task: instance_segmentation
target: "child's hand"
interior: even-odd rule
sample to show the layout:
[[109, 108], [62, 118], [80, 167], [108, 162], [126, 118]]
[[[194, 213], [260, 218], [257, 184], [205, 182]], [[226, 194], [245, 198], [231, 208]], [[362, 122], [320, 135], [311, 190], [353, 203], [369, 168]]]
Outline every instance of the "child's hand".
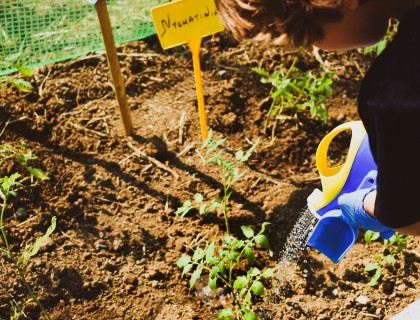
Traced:
[[350, 193], [344, 194], [338, 198], [338, 203], [343, 214], [344, 215], [351, 220], [354, 225], [358, 228], [362, 228], [377, 232], [380, 232], [380, 234], [383, 239], [387, 239], [391, 237], [395, 232], [395, 231], [387, 227], [382, 225], [377, 219], [371, 216], [365, 211], [364, 206], [364, 199], [369, 192], [373, 191], [373, 188], [368, 188], [364, 189], [360, 189]]

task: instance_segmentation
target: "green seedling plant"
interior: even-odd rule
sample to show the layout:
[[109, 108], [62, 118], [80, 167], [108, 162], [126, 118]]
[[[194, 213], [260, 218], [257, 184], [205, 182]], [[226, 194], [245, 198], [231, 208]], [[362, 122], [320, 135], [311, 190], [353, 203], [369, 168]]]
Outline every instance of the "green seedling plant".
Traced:
[[385, 49], [388, 44], [393, 38], [398, 28], [398, 22], [394, 22], [396, 23], [391, 23], [388, 28], [385, 36], [378, 42], [370, 46], [363, 49], [363, 53], [366, 55], [370, 54], [374, 54], [379, 55]]
[[[407, 239], [410, 237], [397, 233], [395, 233], [392, 237], [386, 240], [383, 240], [383, 252], [375, 254], [373, 258], [375, 262], [366, 265], [364, 271], [373, 275], [367, 285], [373, 287], [378, 285], [383, 277], [383, 272], [386, 267], [394, 264], [398, 260], [394, 257], [401, 252], [405, 252], [407, 244]], [[368, 230], [365, 234], [365, 240], [367, 243], [371, 243], [376, 240], [379, 239], [380, 235], [379, 233]]]
[[208, 274], [208, 285], [211, 290], [215, 290], [220, 285], [224, 286], [232, 295], [234, 302], [234, 308], [224, 308], [219, 314], [217, 319], [224, 320], [246, 319], [248, 320], [257, 319], [256, 313], [252, 311], [253, 298], [264, 295], [265, 290], [263, 281], [274, 276], [274, 270], [268, 267], [263, 271], [256, 267], [255, 248], [270, 250], [268, 238], [263, 234], [268, 222], [263, 223], [259, 232], [255, 233], [251, 227], [242, 225], [241, 229], [244, 239], [242, 240], [232, 235], [229, 226], [229, 200], [231, 196], [234, 183], [241, 177], [239, 169], [249, 158], [256, 147], [258, 141], [245, 152], [240, 150], [235, 153], [234, 160], [230, 161], [223, 158], [220, 148], [226, 139], [214, 140], [212, 130], [210, 130], [209, 135], [202, 147], [206, 150], [207, 164], [215, 164], [220, 168], [223, 187], [223, 197], [205, 201], [202, 193], [197, 193], [192, 201], [188, 200], [175, 212], [183, 217], [194, 208], [201, 216], [221, 209], [225, 220], [226, 234], [220, 244], [205, 240], [205, 245], [192, 248], [192, 254], [183, 254], [177, 261], [177, 266], [182, 269], [182, 277], [190, 273], [189, 286], [191, 290], [204, 273]]
[[[192, 255], [184, 254], [177, 260], [177, 266], [182, 269], [182, 276], [191, 272], [191, 276], [189, 282], [190, 289], [192, 289], [197, 281], [201, 276], [203, 272], [209, 273], [209, 280], [208, 284], [211, 290], [215, 290], [220, 283], [233, 293], [234, 304], [237, 310], [230, 308], [223, 309], [219, 314], [218, 319], [230, 320], [231, 319], [257, 319], [256, 315], [251, 309], [253, 296], [263, 296], [265, 292], [263, 279], [273, 278], [274, 274], [273, 268], [266, 268], [263, 272], [255, 266], [255, 254], [254, 250], [257, 245], [269, 251], [270, 249], [268, 238], [264, 235], [265, 227], [270, 223], [264, 222], [259, 233], [255, 234], [253, 229], [247, 225], [241, 227], [245, 240], [241, 240], [231, 235], [225, 235], [221, 245], [217, 246], [214, 241], [208, 243], [203, 247], [196, 247]], [[249, 270], [244, 270], [247, 265]]]
[[[0, 197], [2, 200], [2, 204], [0, 216], [0, 227], [1, 239], [4, 245], [0, 246], [0, 251], [17, 271], [19, 275], [20, 280], [26, 289], [31, 300], [37, 304], [46, 318], [50, 320], [50, 316], [48, 312], [36, 296], [26, 278], [26, 268], [31, 259], [39, 252], [41, 246], [50, 236], [54, 231], [56, 227], [56, 217], [52, 218], [50, 226], [44, 235], [36, 239], [32, 245], [27, 244], [20, 254], [15, 253], [9, 241], [8, 232], [4, 223], [6, 210], [12, 197], [17, 197], [17, 191], [23, 187], [23, 184], [18, 180], [22, 177], [20, 173], [14, 173], [9, 176], [4, 176], [0, 178]], [[13, 151], [9, 154], [3, 150], [0, 154], [4, 159], [17, 158], [20, 164], [26, 167], [29, 160], [33, 160], [34, 156], [28, 157], [24, 157], [20, 153], [18, 157]], [[27, 301], [19, 305], [16, 301], [12, 301], [11, 304], [13, 314], [10, 319], [18, 319]], [[31, 167], [31, 171], [27, 168], [29, 172], [33, 172], [43, 180], [48, 179], [47, 175], [40, 169], [36, 169]]]
[[[22, 75], [26, 77], [31, 77], [34, 73], [34, 71], [19, 63], [19, 59], [22, 53], [24, 46], [24, 42], [22, 42], [20, 48], [19, 52], [11, 56], [5, 57], [0, 56], [0, 65], [3, 69], [7, 69], [14, 68]], [[0, 76], [0, 88], [5, 84], [9, 84], [13, 86], [22, 92], [32, 92], [33, 88], [32, 84], [26, 80], [4, 75], [5, 76]]]
[[208, 158], [206, 162], [207, 165], [213, 164], [217, 165], [220, 170], [220, 176], [223, 187], [223, 197], [213, 199], [210, 201], [205, 201], [203, 196], [200, 192], [196, 194], [193, 201], [189, 200], [185, 201], [182, 206], [177, 209], [176, 213], [183, 217], [193, 209], [196, 209], [200, 215], [205, 215], [214, 212], [220, 208], [223, 213], [227, 233], [230, 234], [230, 230], [228, 218], [228, 210], [233, 184], [241, 177], [239, 169], [250, 157], [254, 151], [258, 143], [258, 139], [245, 153], [243, 150], [236, 151], [234, 160], [230, 161], [225, 159], [222, 155], [221, 147], [226, 140], [227, 139], [214, 140], [212, 130], [209, 130], [208, 136], [201, 147], [201, 149], [206, 149], [206, 155]]
[[22, 142], [18, 146], [14, 146], [8, 143], [0, 145], [0, 166], [5, 162], [9, 160], [15, 160], [32, 175], [37, 178], [43, 181], [48, 179], [48, 177], [41, 169], [35, 168], [29, 165], [29, 162], [37, 159], [37, 156], [33, 155], [31, 150], [26, 143]]
[[[261, 68], [253, 68], [253, 71], [257, 73], [261, 76], [261, 82], [272, 86], [270, 93], [272, 102], [267, 115], [265, 129], [265, 131], [271, 119], [284, 119], [297, 118], [297, 114], [298, 110], [309, 110], [311, 117], [320, 119], [325, 124], [328, 119], [328, 112], [324, 102], [326, 98], [332, 94], [333, 72], [324, 72], [320, 75], [316, 75], [311, 72], [305, 72], [296, 67], [296, 62], [299, 60], [297, 55], [288, 69], [282, 64], [278, 67], [278, 70], [271, 73]], [[290, 116], [286, 116], [282, 113], [288, 109], [293, 114]]]

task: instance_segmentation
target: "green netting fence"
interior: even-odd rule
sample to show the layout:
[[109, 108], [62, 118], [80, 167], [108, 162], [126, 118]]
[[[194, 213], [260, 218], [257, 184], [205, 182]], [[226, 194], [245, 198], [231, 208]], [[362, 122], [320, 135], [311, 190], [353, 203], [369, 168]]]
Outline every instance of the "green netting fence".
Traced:
[[[85, 0], [1, 0], [0, 5], [0, 59], [5, 60], [15, 59], [18, 55], [18, 62], [28, 67], [36, 67], [81, 56], [104, 48], [99, 22], [94, 7]], [[142, 39], [156, 33], [150, 12], [150, 8], [163, 3], [170, 2], [167, 0], [109, 0], [107, 3], [116, 45], [130, 41]], [[14, 71], [14, 69], [5, 67], [0, 64], [0, 76]]]

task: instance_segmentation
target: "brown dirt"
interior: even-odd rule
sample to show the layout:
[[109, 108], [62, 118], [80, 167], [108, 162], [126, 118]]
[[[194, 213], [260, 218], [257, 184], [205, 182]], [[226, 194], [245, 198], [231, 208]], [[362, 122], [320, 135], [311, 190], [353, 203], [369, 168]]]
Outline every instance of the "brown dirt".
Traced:
[[[32, 94], [20, 94], [10, 89], [2, 91], [0, 98], [0, 129], [2, 143], [26, 142], [39, 158], [34, 165], [47, 172], [51, 180], [43, 182], [23, 181], [26, 186], [6, 210], [6, 224], [13, 249], [17, 252], [45, 231], [52, 216], [57, 216], [57, 230], [28, 265], [28, 277], [37, 295], [55, 319], [216, 319], [218, 308], [198, 298], [194, 290], [190, 291], [175, 262], [197, 235], [217, 239], [224, 234], [223, 217], [214, 215], [201, 219], [191, 214], [181, 220], [173, 211], [199, 191], [208, 197], [220, 194], [221, 184], [215, 167], [204, 165], [199, 153], [201, 143], [191, 58], [185, 45], [164, 52], [154, 37], [122, 46], [119, 50], [129, 103], [135, 124], [135, 135], [124, 137], [105, 57], [100, 54], [42, 68], [33, 79], [35, 90]], [[249, 147], [251, 142], [261, 138], [257, 151], [246, 165], [243, 177], [236, 186], [231, 200], [233, 233], [240, 236], [240, 225], [249, 225], [257, 229], [265, 220], [271, 222], [267, 233], [274, 255], [259, 254], [264, 266], [275, 266], [290, 231], [306, 205], [306, 197], [320, 185], [314, 162], [316, 147], [325, 134], [340, 123], [358, 119], [355, 100], [361, 77], [372, 59], [355, 51], [345, 54], [320, 54], [337, 76], [333, 87], [334, 93], [327, 101], [330, 118], [327, 126], [299, 112], [300, 124], [293, 120], [278, 121], [275, 132], [270, 124], [267, 134], [262, 131], [269, 106], [269, 89], [250, 68], [259, 66], [271, 70], [281, 62], [289, 64], [295, 55], [280, 48], [265, 48], [255, 45], [239, 44], [225, 33], [204, 41], [201, 55], [208, 122], [217, 137], [226, 137], [226, 157], [234, 150]], [[382, 282], [375, 288], [368, 287], [369, 276], [363, 269], [383, 247], [379, 242], [368, 245], [361, 239], [337, 266], [314, 250], [309, 250], [293, 265], [294, 273], [286, 279], [286, 293], [278, 296], [276, 283], [271, 284], [265, 298], [254, 303], [259, 319], [381, 319], [400, 310], [420, 296], [418, 270], [418, 239], [409, 238], [407, 252], [396, 255], [397, 263], [387, 268]], [[10, 319], [9, 300], [24, 301], [28, 298], [8, 260], [1, 256], [2, 271], [0, 279], [0, 319]], [[174, 170], [174, 174], [157, 167], [145, 158], [136, 156], [130, 144]], [[44, 319], [37, 307], [32, 302], [25, 307], [23, 319]], [[308, 52], [298, 66], [306, 70], [319, 68], [319, 64]], [[22, 170], [11, 163], [2, 166], [3, 175]], [[367, 303], [361, 303], [360, 297], [368, 297]], [[339, 147], [335, 155], [340, 158]]]

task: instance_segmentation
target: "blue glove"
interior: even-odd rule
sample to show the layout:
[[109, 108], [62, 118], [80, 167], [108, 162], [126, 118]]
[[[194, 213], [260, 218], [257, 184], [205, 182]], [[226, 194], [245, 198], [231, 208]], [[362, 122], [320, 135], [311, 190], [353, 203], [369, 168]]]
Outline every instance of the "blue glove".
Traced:
[[368, 214], [364, 209], [364, 200], [367, 194], [376, 189], [375, 187], [370, 187], [372, 188], [360, 189], [353, 192], [341, 195], [338, 199], [338, 204], [344, 216], [350, 220], [356, 228], [362, 228], [377, 232], [379, 232], [383, 239], [388, 239], [395, 234], [395, 231], [389, 228], [382, 225], [379, 221]]

